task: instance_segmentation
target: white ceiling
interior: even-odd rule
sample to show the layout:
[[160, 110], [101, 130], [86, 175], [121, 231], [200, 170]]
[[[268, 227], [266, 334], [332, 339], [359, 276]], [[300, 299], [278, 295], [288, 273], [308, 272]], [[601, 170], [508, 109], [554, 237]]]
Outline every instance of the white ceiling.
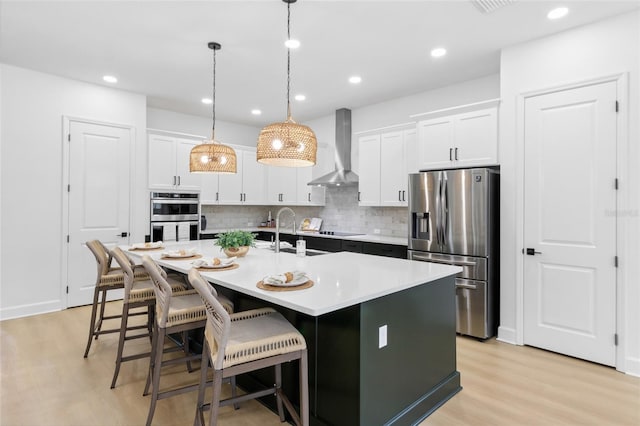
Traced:
[[[286, 118], [286, 4], [279, 0], [243, 1], [239, 0], [179, 1], [2, 1], [0, 5], [0, 62], [102, 85], [104, 73], [118, 76], [117, 88], [147, 95], [149, 106], [209, 117], [212, 107], [201, 104], [201, 98], [211, 96], [212, 57], [206, 42], [217, 41], [223, 45], [217, 56], [216, 114], [219, 119], [258, 126]], [[520, 0], [489, 14], [484, 14], [469, 0], [394, 1], [300, 0], [292, 5], [292, 37], [301, 40], [302, 46], [292, 53], [292, 105], [294, 119], [301, 121], [331, 114], [339, 107], [355, 108], [499, 72], [500, 48], [541, 37], [638, 8], [640, 0]], [[570, 15], [558, 21], [546, 20], [547, 11], [559, 5], [570, 7]], [[428, 53], [435, 46], [447, 47], [448, 56], [435, 60]], [[363, 80], [357, 87], [346, 81], [353, 74], [361, 75]], [[303, 102], [293, 101], [293, 94], [304, 93], [308, 98]], [[252, 108], [262, 109], [260, 118], [249, 114]]]

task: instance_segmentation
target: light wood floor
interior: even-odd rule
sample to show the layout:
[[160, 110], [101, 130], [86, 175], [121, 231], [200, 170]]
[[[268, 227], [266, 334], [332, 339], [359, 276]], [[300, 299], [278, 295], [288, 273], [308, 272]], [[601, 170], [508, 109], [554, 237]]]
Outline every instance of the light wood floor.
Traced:
[[[1, 385], [0, 392], [0, 426], [25, 425], [140, 425], [145, 423], [150, 398], [142, 396], [148, 359], [123, 363], [117, 388], [109, 389], [118, 339], [115, 334], [103, 336], [93, 344], [88, 359], [83, 358], [90, 312], [88, 306], [60, 312], [0, 322]], [[463, 390], [423, 422], [421, 426], [452, 425], [640, 425], [640, 379], [624, 375], [613, 369], [528, 347], [519, 347], [492, 340], [482, 343], [466, 338], [458, 338], [458, 368], [461, 373]], [[154, 418], [154, 425], [191, 425], [193, 420], [195, 405], [195, 392], [159, 401]], [[240, 410], [234, 412], [230, 406], [224, 408], [219, 419], [219, 425], [280, 425], [279, 419], [256, 401], [241, 404]], [[163, 373], [162, 384], [167, 385], [198, 380], [198, 373], [187, 374], [183, 365], [177, 365], [169, 374]], [[148, 346], [148, 340], [141, 339], [129, 348], [135, 351]], [[120, 310], [120, 302], [111, 302], [108, 308], [112, 313]]]

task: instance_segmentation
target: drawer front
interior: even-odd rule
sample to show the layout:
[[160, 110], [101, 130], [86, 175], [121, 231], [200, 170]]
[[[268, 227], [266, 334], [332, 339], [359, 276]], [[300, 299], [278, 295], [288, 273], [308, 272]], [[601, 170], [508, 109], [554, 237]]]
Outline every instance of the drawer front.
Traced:
[[403, 246], [387, 244], [364, 242], [363, 245], [363, 253], [389, 257], [400, 258], [407, 259], [407, 247]]
[[356, 241], [342, 240], [341, 245], [342, 252], [343, 251], [354, 252], [358, 253], [362, 253], [363, 243], [358, 241]]

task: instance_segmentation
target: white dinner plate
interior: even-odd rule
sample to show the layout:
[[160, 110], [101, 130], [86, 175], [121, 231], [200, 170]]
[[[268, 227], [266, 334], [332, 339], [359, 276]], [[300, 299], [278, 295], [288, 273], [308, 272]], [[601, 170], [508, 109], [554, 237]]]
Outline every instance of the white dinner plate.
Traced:
[[167, 258], [177, 258], [175, 259], [183, 258], [187, 258], [195, 256], [199, 255], [198, 254], [194, 252], [187, 252], [183, 254], [181, 254], [177, 252], [167, 252], [162, 254], [162, 257]]
[[192, 263], [195, 267], [205, 269], [219, 269], [231, 267], [235, 264], [235, 256], [234, 258], [221, 260], [221, 263], [218, 265], [214, 265], [209, 261], [205, 261], [200, 259], [198, 260], [194, 260]]
[[[309, 281], [309, 279], [306, 275], [301, 277], [300, 277], [289, 282], [283, 283], [272, 283], [268, 282], [263, 279], [264, 284], [272, 286], [282, 287], [286, 287], [295, 286], [301, 285]], [[265, 279], [267, 278], [266, 276]]]

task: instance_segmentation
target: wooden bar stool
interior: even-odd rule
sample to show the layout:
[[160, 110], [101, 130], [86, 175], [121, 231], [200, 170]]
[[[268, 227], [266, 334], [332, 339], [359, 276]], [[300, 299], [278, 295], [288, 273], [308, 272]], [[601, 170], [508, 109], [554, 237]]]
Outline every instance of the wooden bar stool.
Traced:
[[[152, 388], [151, 402], [146, 425], [151, 425], [156, 404], [158, 400], [198, 389], [197, 383], [179, 388], [160, 392], [159, 385], [161, 368], [166, 365], [170, 365], [187, 361], [190, 370], [190, 361], [201, 359], [201, 354], [190, 354], [188, 348], [188, 340], [186, 336], [186, 331], [198, 329], [205, 326], [207, 318], [202, 300], [195, 290], [173, 294], [171, 286], [167, 282], [160, 268], [148, 255], [142, 257], [142, 263], [151, 278], [154, 285], [154, 290], [156, 301], [153, 340], [148, 379], [144, 394], [146, 395], [151, 384]], [[163, 360], [163, 351], [165, 336], [174, 333], [183, 333], [183, 340], [185, 356], [175, 359]], [[225, 300], [228, 309], [232, 310], [232, 306], [229, 301]]]
[[[275, 394], [280, 420], [285, 421], [283, 402], [297, 425], [309, 426], [307, 347], [304, 337], [280, 314], [270, 308], [258, 309], [235, 313], [230, 315], [218, 301], [215, 289], [207, 283], [196, 269], [191, 269], [188, 276], [191, 284], [199, 293], [206, 308], [207, 320], [201, 366], [201, 374], [194, 425], [205, 425], [203, 411], [209, 406], [211, 410], [209, 425], [216, 425], [219, 407], [265, 396]], [[275, 367], [275, 383], [273, 387], [251, 393], [220, 401], [222, 379], [271, 366]], [[294, 407], [281, 389], [281, 363], [299, 360], [300, 389], [300, 417], [295, 411]], [[213, 396], [210, 404], [204, 404], [204, 395], [209, 361], [213, 368]]]
[[[156, 301], [155, 299], [154, 286], [151, 279], [143, 280], [135, 280], [133, 271], [130, 260], [120, 248], [116, 247], [110, 252], [124, 273], [124, 293], [119, 341], [116, 359], [116, 364], [112, 381], [111, 388], [114, 388], [119, 374], [121, 363], [150, 356], [150, 352], [140, 353], [132, 355], [124, 356], [123, 355], [125, 341], [146, 337], [151, 338], [153, 333], [153, 326], [155, 318], [154, 310]], [[131, 312], [136, 308], [146, 308], [146, 312], [148, 317], [147, 324], [133, 327], [128, 327], [128, 319], [130, 315], [134, 315], [138, 312]], [[171, 278], [167, 278], [165, 271], [161, 269], [161, 272], [171, 287], [173, 293], [187, 290], [185, 282]], [[132, 335], [127, 335], [127, 331], [138, 329], [147, 329], [147, 333], [140, 333]]]
[[[97, 266], [97, 276], [94, 290], [94, 294], [88, 339], [84, 355], [87, 358], [93, 339], [97, 339], [99, 335], [103, 334], [120, 332], [120, 328], [106, 329], [102, 329], [103, 322], [106, 320], [117, 319], [121, 318], [121, 315], [104, 316], [107, 293], [109, 290], [124, 289], [124, 274], [121, 268], [111, 266], [112, 262], [112, 256], [107, 248], [98, 240], [87, 241], [86, 244], [96, 258]], [[131, 264], [134, 274], [134, 281], [139, 280], [148, 280], [149, 276], [141, 265], [137, 265]], [[100, 305], [99, 317], [96, 323], [96, 320], [98, 305]], [[145, 313], [138, 313], [135, 315], [140, 315]]]

